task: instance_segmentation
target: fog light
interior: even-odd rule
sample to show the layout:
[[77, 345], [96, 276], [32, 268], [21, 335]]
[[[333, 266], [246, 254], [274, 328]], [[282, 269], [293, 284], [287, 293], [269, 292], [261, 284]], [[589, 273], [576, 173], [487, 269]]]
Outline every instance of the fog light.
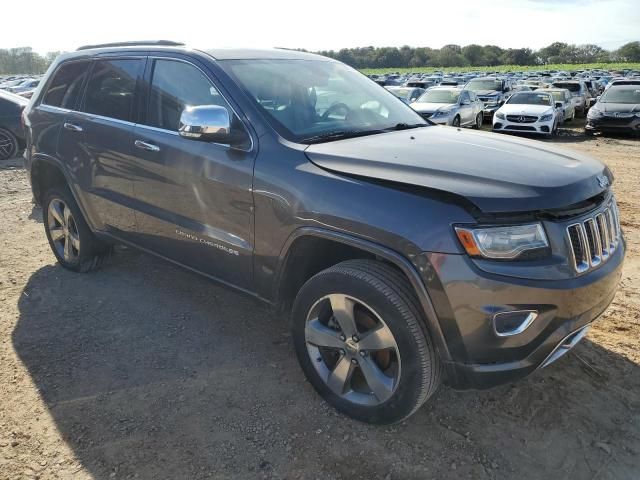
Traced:
[[502, 337], [511, 336], [519, 334], [526, 330], [538, 316], [538, 312], [534, 310], [520, 310], [518, 311], [509, 311], [496, 313], [493, 318], [493, 324], [496, 335]]

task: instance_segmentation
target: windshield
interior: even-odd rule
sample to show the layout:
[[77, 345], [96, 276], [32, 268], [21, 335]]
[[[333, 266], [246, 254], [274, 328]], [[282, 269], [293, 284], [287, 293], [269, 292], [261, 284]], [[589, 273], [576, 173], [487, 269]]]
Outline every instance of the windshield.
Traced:
[[388, 89], [392, 94], [399, 98], [406, 100], [408, 100], [413, 90], [409, 88], [396, 88], [392, 89]]
[[265, 114], [270, 124], [287, 140], [302, 143], [312, 143], [322, 136], [334, 136], [324, 140], [339, 139], [338, 134], [347, 132], [352, 135], [374, 133], [400, 127], [430, 125], [412, 109], [366, 77], [350, 67], [337, 62], [314, 60], [227, 60], [220, 62]]
[[502, 89], [502, 85], [501, 81], [497, 80], [490, 79], [480, 80], [482, 79], [477, 79], [469, 82], [465, 88], [469, 89], [473, 91], [491, 90], [495, 90], [499, 91]]
[[635, 89], [627, 88], [618, 88], [612, 87], [604, 93], [600, 100], [601, 103], [613, 103], [636, 104], [640, 104], [640, 88]]
[[562, 91], [550, 91], [552, 92], [547, 92], [551, 94], [554, 100], [554, 102], [563, 102], [565, 101], [564, 92]]
[[526, 92], [522, 92], [513, 95], [506, 103], [513, 104], [540, 105], [547, 106], [551, 106], [551, 99], [550, 95], [545, 93]]
[[576, 83], [571, 83], [557, 82], [552, 85], [556, 87], [567, 89], [572, 92], [580, 92], [580, 84]]
[[460, 90], [453, 90], [444, 89], [440, 90], [432, 90], [428, 91], [420, 97], [417, 101], [419, 103], [441, 103], [452, 104], [457, 103], [461, 92]]

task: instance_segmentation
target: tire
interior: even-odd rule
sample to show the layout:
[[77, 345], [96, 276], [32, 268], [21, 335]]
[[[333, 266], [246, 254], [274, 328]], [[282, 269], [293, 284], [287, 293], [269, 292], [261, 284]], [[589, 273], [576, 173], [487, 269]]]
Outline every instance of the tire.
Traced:
[[460, 127], [460, 118], [457, 114], [452, 121], [452, 126], [458, 128]]
[[483, 121], [483, 113], [481, 112], [477, 114], [474, 125], [473, 124], [472, 128], [478, 130], [482, 127]]
[[10, 131], [2, 128], [0, 128], [0, 161], [8, 160], [15, 157], [18, 153], [19, 145], [18, 141], [14, 134]]
[[112, 246], [98, 239], [90, 230], [73, 196], [66, 186], [55, 186], [45, 192], [43, 204], [43, 221], [48, 242], [57, 260], [62, 267], [77, 272], [88, 272], [96, 269], [104, 263], [112, 254]]
[[[425, 324], [417, 298], [403, 275], [384, 263], [368, 260], [349, 260], [322, 271], [307, 281], [297, 295], [292, 312], [292, 335], [297, 356], [301, 366], [310, 383], [327, 402], [343, 414], [364, 422], [378, 424], [397, 423], [411, 415], [435, 392], [441, 381], [441, 365]], [[355, 305], [351, 319], [354, 329], [342, 328], [349, 316], [340, 314], [340, 305]], [[382, 350], [375, 348], [370, 340], [378, 335], [385, 340]], [[317, 342], [315, 334], [320, 331], [328, 336]], [[362, 338], [348, 337], [353, 331]], [[374, 388], [370, 385], [384, 385], [386, 388]], [[336, 375], [337, 371], [343, 371], [345, 376]], [[334, 382], [338, 377], [344, 380]]]

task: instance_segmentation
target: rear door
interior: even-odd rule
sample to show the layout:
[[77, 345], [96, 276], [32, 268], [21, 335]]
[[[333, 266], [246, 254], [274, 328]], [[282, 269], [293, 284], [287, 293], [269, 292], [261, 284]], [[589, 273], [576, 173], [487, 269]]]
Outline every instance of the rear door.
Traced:
[[[145, 78], [148, 91], [146, 113], [136, 127], [131, 145], [135, 145], [135, 167], [134, 188], [138, 229], [137, 243], [168, 258], [237, 286], [249, 287], [252, 276], [253, 236], [253, 198], [252, 189], [255, 152], [248, 132], [212, 77], [196, 64], [184, 58], [150, 57]], [[226, 107], [232, 119], [232, 129], [245, 133], [245, 145], [231, 146], [180, 137], [177, 132], [181, 113], [186, 106], [215, 105]]]
[[93, 60], [83, 98], [78, 109], [67, 113], [61, 133], [59, 144], [59, 156], [64, 159], [81, 190], [87, 197], [97, 227], [120, 237], [127, 237], [136, 231], [135, 217], [132, 209], [133, 195], [132, 179], [134, 164], [132, 160], [132, 142], [138, 92], [144, 71], [145, 57], [110, 57]]

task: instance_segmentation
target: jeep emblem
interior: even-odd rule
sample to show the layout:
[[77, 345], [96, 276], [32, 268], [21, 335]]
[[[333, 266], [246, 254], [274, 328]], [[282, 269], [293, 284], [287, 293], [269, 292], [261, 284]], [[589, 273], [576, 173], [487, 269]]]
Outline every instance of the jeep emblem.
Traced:
[[608, 177], [604, 175], [601, 175], [597, 177], [597, 180], [598, 184], [601, 188], [605, 188], [609, 186], [610, 184]]

